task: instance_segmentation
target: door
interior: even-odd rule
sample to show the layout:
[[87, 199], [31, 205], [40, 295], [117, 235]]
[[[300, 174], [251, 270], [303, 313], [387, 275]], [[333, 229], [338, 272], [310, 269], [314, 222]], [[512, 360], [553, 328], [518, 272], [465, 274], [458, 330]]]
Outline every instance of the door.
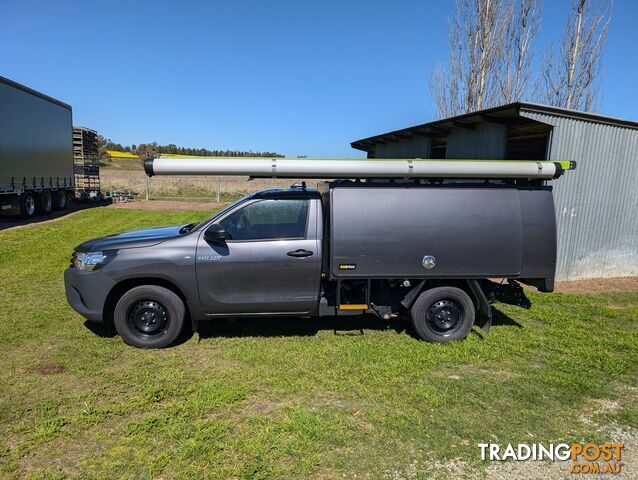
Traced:
[[293, 198], [289, 199], [262, 199], [253, 201], [226, 215], [219, 223], [229, 237], [223, 242], [206, 242], [203, 231], [198, 240], [196, 267], [200, 300], [205, 313], [209, 315], [275, 313], [308, 313], [316, 309], [319, 289], [320, 263], [320, 243], [318, 239], [317, 220], [320, 206], [318, 200]]

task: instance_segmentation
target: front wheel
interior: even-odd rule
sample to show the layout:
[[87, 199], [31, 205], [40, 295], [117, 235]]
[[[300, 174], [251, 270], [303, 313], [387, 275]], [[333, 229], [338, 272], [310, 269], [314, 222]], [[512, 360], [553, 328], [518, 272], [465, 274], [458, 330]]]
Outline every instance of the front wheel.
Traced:
[[166, 288], [154, 285], [145, 285], [132, 288], [122, 296], [116, 305], [114, 312], [114, 324], [117, 332], [127, 344], [140, 348], [163, 348], [168, 346], [176, 340], [182, 329], [185, 315], [185, 307], [183, 302], [177, 294]]
[[414, 303], [410, 312], [412, 326], [420, 338], [427, 341], [443, 343], [466, 338], [474, 323], [475, 317], [475, 307], [469, 296], [461, 289], [454, 287], [438, 287], [422, 292]]

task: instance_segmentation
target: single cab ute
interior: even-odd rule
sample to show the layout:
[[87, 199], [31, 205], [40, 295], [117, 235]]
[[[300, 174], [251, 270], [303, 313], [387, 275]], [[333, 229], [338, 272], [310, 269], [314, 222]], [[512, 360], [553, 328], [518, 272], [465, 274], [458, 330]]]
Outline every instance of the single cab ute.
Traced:
[[550, 186], [525, 184], [481, 182], [430, 183], [341, 180], [328, 183], [321, 191], [300, 186], [260, 191], [244, 197], [201, 223], [139, 230], [88, 241], [76, 247], [71, 264], [64, 274], [67, 300], [75, 310], [90, 321], [112, 321], [124, 341], [137, 347], [156, 348], [170, 346], [185, 325], [222, 317], [261, 316], [342, 316], [371, 314], [387, 320], [406, 314], [418, 336], [426, 341], [443, 342], [465, 338], [474, 325], [489, 329], [491, 318], [490, 300], [506, 292], [524, 305], [521, 287], [515, 281], [498, 287], [486, 279], [501, 277], [536, 286], [540, 291], [552, 291], [556, 259], [556, 230], [552, 192]]

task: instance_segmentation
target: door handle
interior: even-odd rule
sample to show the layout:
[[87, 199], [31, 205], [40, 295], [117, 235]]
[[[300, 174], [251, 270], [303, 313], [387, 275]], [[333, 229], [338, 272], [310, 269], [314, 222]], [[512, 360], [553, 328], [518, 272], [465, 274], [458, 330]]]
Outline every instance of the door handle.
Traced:
[[308, 257], [314, 254], [313, 253], [312, 251], [302, 249], [298, 249], [298, 250], [287, 252], [287, 255], [293, 257], [301, 258], [302, 257]]

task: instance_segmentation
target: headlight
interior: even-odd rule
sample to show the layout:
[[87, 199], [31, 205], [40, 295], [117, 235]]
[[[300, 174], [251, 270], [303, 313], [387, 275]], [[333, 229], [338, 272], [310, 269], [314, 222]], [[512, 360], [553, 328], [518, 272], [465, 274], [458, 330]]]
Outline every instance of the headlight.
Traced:
[[76, 252], [73, 254], [72, 265], [79, 270], [86, 271], [92, 271], [100, 268], [103, 266], [116, 256], [117, 252], [118, 251], [113, 250], [109, 251], [83, 252]]

